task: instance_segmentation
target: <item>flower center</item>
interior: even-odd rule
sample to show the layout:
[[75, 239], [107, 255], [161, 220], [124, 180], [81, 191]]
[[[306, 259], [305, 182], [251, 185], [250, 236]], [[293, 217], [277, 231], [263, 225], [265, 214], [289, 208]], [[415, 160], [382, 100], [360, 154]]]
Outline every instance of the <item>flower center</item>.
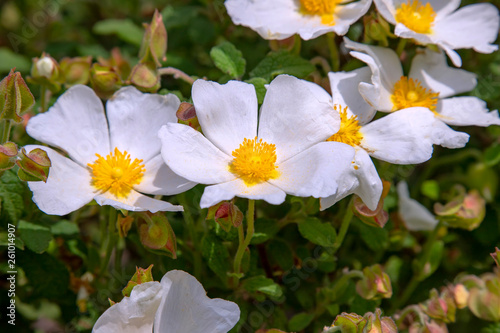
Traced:
[[307, 15], [316, 15], [321, 16], [321, 23], [327, 25], [333, 26], [335, 24], [333, 15], [337, 4], [341, 2], [341, 0], [300, 0], [301, 8], [300, 7], [301, 12]]
[[130, 156], [125, 150], [122, 154], [116, 147], [114, 152], [109, 154], [105, 158], [98, 154], [96, 154], [97, 158], [93, 164], [87, 164], [91, 169], [92, 178], [91, 182], [93, 186], [102, 192], [106, 192], [108, 191], [118, 198], [126, 198], [132, 189], [133, 185], [139, 184], [146, 170], [142, 160], [135, 159], [132, 162]]
[[246, 185], [251, 186], [268, 180], [277, 178], [279, 175], [276, 164], [277, 157], [276, 154], [276, 148], [274, 144], [269, 144], [261, 139], [257, 141], [257, 137], [251, 140], [245, 138], [238, 148], [232, 152], [233, 159], [229, 166], [229, 170], [245, 182]]
[[402, 76], [398, 82], [394, 86], [393, 94], [391, 96], [391, 100], [393, 104], [393, 111], [399, 110], [411, 107], [425, 107], [436, 113], [436, 107], [438, 100], [439, 93], [434, 93], [432, 90], [424, 88], [418, 80], [416, 80]]
[[419, 0], [408, 0], [408, 4], [402, 4], [396, 11], [395, 19], [397, 23], [402, 23], [408, 28], [418, 33], [422, 33], [427, 34], [431, 33], [432, 24], [433, 24], [436, 14], [434, 11], [432, 6], [428, 3], [422, 5]]
[[326, 140], [331, 141], [341, 142], [349, 145], [354, 147], [359, 145], [362, 139], [363, 139], [363, 135], [359, 131], [361, 127], [358, 120], [357, 121], [357, 116], [350, 116], [347, 114], [348, 106], [342, 109], [342, 105], [334, 105], [334, 110], [339, 112], [341, 120], [340, 128], [338, 132]]

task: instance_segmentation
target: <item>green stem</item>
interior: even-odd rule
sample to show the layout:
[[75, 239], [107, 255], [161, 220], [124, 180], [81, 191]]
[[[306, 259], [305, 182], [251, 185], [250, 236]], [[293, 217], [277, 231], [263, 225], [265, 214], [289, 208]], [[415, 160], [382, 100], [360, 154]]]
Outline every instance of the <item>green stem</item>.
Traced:
[[400, 57], [404, 50], [407, 43], [408, 39], [404, 38], [400, 38], [396, 51], [396, 52], [399, 58]]
[[178, 195], [178, 199], [180, 203], [185, 209], [183, 213], [183, 217], [186, 224], [186, 227], [188, 231], [189, 237], [191, 241], [193, 257], [194, 275], [197, 279], [201, 278], [201, 270], [202, 260], [200, 251], [197, 251], [196, 244], [198, 244], [196, 236], [195, 224], [189, 208], [188, 202], [186, 197], [185, 192]]
[[336, 44], [335, 41], [335, 33], [331, 32], [326, 35], [328, 47], [330, 52], [332, 71], [335, 72], [339, 71], [340, 66], [340, 62], [338, 49]]
[[107, 269], [110, 259], [111, 255], [116, 243], [116, 234], [115, 225], [117, 217], [117, 211], [113, 207], [109, 206], [108, 223], [108, 241], [105, 255], [104, 260], [101, 262], [100, 273], [101, 276]]
[[[246, 215], [247, 227], [247, 231], [246, 236], [243, 240], [243, 224], [238, 227], [241, 230], [238, 230], [239, 238], [239, 245], [235, 256], [234, 263], [234, 273], [239, 274], [241, 270], [241, 263], [244, 253], [246, 249], [249, 245], [254, 233], [254, 222], [255, 200], [249, 200], [247, 213]], [[238, 283], [239, 279], [237, 276], [235, 276], [233, 285], [236, 287]]]
[[40, 87], [40, 109], [41, 109], [40, 113], [42, 113], [46, 111], [47, 109], [46, 105], [47, 89], [46, 85], [42, 84]]
[[10, 134], [11, 128], [11, 121], [7, 119], [4, 122], [3, 126], [2, 139], [1, 143], [3, 144], [9, 141]]
[[298, 34], [295, 34], [294, 37], [294, 43], [291, 51], [293, 54], [300, 55], [301, 50], [302, 40]]
[[341, 246], [349, 227], [353, 217], [353, 209], [354, 199], [351, 199], [346, 209], [342, 222], [341, 226], [336, 239], [333, 245], [332, 251], [331, 253], [332, 255], [336, 253]]

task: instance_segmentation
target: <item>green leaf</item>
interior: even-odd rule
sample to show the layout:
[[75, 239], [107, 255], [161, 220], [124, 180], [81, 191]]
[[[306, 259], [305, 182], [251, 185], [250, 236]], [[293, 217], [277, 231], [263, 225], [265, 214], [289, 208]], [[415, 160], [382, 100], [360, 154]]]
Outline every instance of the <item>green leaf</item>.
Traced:
[[486, 166], [491, 167], [499, 163], [500, 161], [500, 144], [497, 143], [487, 148], [484, 153], [484, 161], [486, 165]]
[[110, 35], [115, 34], [124, 41], [137, 46], [141, 46], [144, 30], [128, 19], [108, 19], [97, 22], [93, 27], [93, 32], [97, 34], [104, 35]]
[[210, 55], [216, 67], [233, 78], [237, 78], [242, 77], [245, 72], [246, 61], [243, 57], [241, 52], [231, 43], [226, 41], [212, 48], [210, 52]]
[[202, 240], [201, 250], [203, 255], [208, 261], [208, 265], [213, 272], [218, 276], [219, 276], [224, 283], [227, 284], [227, 272], [231, 271], [231, 266], [229, 258], [229, 254], [227, 248], [223, 245], [221, 241], [217, 236], [212, 233], [208, 233]]
[[386, 249], [389, 245], [389, 238], [388, 233], [386, 229], [369, 226], [358, 220], [359, 223], [355, 223], [359, 229], [361, 237], [368, 247], [372, 250], [377, 252]]
[[262, 104], [266, 93], [268, 89], [264, 86], [269, 83], [268, 81], [264, 79], [259, 77], [255, 77], [248, 80], [243, 81], [254, 85], [256, 92], [259, 105], [260, 104]]
[[315, 218], [309, 218], [298, 224], [299, 231], [303, 237], [307, 239], [313, 243], [325, 247], [330, 247], [334, 244], [336, 237], [336, 232], [332, 225], [328, 223], [322, 223], [319, 219]]
[[260, 292], [269, 296], [274, 297], [279, 297], [282, 295], [282, 291], [279, 285], [275, 283], [272, 279], [267, 278], [261, 275], [259, 276], [252, 277], [243, 281], [243, 288], [250, 292]]
[[169, 5], [162, 10], [164, 11], [161, 12], [164, 22], [167, 31], [173, 28], [185, 27], [189, 25], [191, 20], [195, 18], [198, 14], [200, 7], [190, 6], [180, 6], [176, 7]]
[[33, 287], [33, 300], [37, 297], [42, 297], [50, 299], [60, 298], [68, 293], [69, 281], [69, 273], [66, 267], [63, 263], [47, 253], [41, 254], [36, 254], [28, 250], [17, 252], [16, 260], [16, 264], [23, 268], [31, 287]]
[[438, 200], [440, 191], [439, 184], [437, 181], [433, 180], [427, 180], [422, 183], [421, 190], [422, 194], [423, 194], [431, 199], [436, 200]]
[[52, 235], [49, 228], [40, 225], [25, 221], [21, 220], [18, 225], [18, 230], [21, 238], [29, 249], [37, 253], [42, 253], [48, 248], [49, 244], [52, 239]]
[[25, 188], [23, 184], [12, 170], [7, 170], [0, 178], [0, 199], [2, 214], [5, 212], [12, 223], [13, 222], [17, 222], [20, 218], [24, 209], [24, 204], [22, 196]]
[[21, 54], [15, 53], [8, 48], [4, 47], [0, 47], [0, 73], [9, 72], [12, 68], [16, 68], [17, 71], [24, 72], [28, 72], [31, 67], [31, 61], [27, 58]]
[[267, 251], [270, 256], [282, 269], [286, 271], [292, 268], [294, 263], [293, 258], [293, 254], [292, 256], [293, 251], [289, 244], [282, 240], [272, 240], [267, 246]]
[[309, 326], [312, 321], [314, 318], [314, 314], [302, 313], [301, 313], [292, 317], [289, 323], [289, 330], [292, 331], [300, 331], [304, 329], [308, 326]]
[[51, 226], [50, 230], [53, 235], [64, 236], [70, 236], [79, 234], [79, 230], [78, 225], [69, 221], [65, 220], [61, 220]]
[[287, 74], [295, 76], [299, 78], [303, 78], [314, 71], [315, 69], [314, 65], [307, 60], [286, 51], [270, 52], [250, 73], [250, 77], [260, 77], [270, 81], [276, 76], [282, 74]]
[[263, 243], [272, 238], [279, 230], [276, 219], [257, 218], [255, 222], [255, 231], [253, 236], [251, 240], [251, 244], [255, 245]]

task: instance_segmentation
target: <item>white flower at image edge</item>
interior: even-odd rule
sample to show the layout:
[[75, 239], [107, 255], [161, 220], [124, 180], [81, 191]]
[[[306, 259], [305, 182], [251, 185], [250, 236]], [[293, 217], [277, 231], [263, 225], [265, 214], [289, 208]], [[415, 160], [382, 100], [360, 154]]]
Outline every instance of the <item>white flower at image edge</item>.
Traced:
[[395, 35], [405, 38], [411, 38], [422, 44], [436, 44], [446, 52], [455, 66], [461, 67], [462, 62], [460, 56], [454, 49], [471, 48], [480, 53], [491, 53], [497, 50], [499, 46], [491, 44], [497, 39], [500, 21], [498, 9], [492, 4], [487, 3], [471, 4], [457, 10], [460, 5], [461, 0], [429, 0], [425, 1], [411, 0], [407, 1], [399, 0], [374, 0], [377, 9], [386, 20], [395, 26]]
[[193, 85], [192, 98], [204, 136], [189, 126], [170, 123], [160, 129], [159, 136], [162, 141], [162, 156], [173, 171], [194, 182], [211, 185], [206, 187], [200, 203], [201, 208], [210, 207], [224, 200], [230, 200], [235, 196], [252, 199], [262, 199], [272, 204], [281, 204], [287, 195], [322, 197], [331, 195], [337, 191], [337, 181], [345, 169], [351, 166], [355, 149], [342, 143], [325, 141], [339, 129], [339, 115], [334, 113], [328, 103], [319, 101], [310, 90], [307, 82], [288, 75], [280, 75], [269, 84], [259, 115], [256, 92], [252, 84], [236, 81], [231, 81], [223, 85], [198, 79]]
[[262, 38], [282, 40], [298, 33], [302, 39], [307, 40], [315, 38], [328, 32], [334, 32], [338, 35], [346, 34], [350, 26], [366, 13], [371, 6], [372, 0], [348, 1], [334, 0], [226, 0], [225, 5], [228, 13], [235, 24], [246, 26], [259, 33]]
[[99, 205], [110, 205], [118, 209], [133, 211], [182, 211], [182, 206], [175, 206], [167, 202], [154, 199], [140, 193], [159, 195], [173, 195], [187, 190], [196, 185], [173, 173], [164, 163], [160, 155], [160, 142], [157, 136], [158, 129], [166, 123], [177, 121], [175, 114], [180, 103], [177, 97], [173, 95], [144, 94], [133, 87], [121, 88], [107, 103], [106, 116], [102, 103], [93, 90], [86, 86], [77, 85], [65, 92], [49, 110], [30, 119], [27, 126], [29, 136], [62, 150], [68, 154], [69, 159], [53, 149], [44, 146], [32, 145], [25, 147], [28, 152], [36, 148], [40, 148], [46, 151], [52, 163], [47, 182], [27, 182], [33, 194], [33, 200], [44, 213], [55, 215], [65, 215], [82, 207], [94, 199]]
[[402, 181], [397, 184], [397, 190], [399, 201], [399, 216], [403, 221], [408, 230], [415, 231], [426, 231], [433, 230], [438, 223], [438, 221], [431, 212], [429, 212], [421, 203], [409, 197], [408, 183]]
[[126, 297], [121, 301], [113, 305], [100, 316], [94, 326], [92, 333], [209, 333], [226, 333], [237, 323], [240, 317], [240, 311], [238, 305], [232, 302], [220, 299], [209, 299], [202, 285], [191, 275], [183, 271], [174, 270], [166, 273], [160, 282], [148, 282], [137, 285], [133, 288], [130, 297]]

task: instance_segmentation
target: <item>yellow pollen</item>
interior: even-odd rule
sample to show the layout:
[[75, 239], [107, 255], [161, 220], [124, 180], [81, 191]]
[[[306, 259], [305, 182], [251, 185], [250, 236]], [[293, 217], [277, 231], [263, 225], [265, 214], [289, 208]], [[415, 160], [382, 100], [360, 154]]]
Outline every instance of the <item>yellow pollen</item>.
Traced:
[[340, 128], [338, 132], [326, 140], [331, 141], [341, 142], [350, 145], [354, 147], [360, 145], [363, 136], [359, 131], [361, 127], [358, 120], [357, 121], [357, 116], [349, 116], [347, 113], [348, 107], [342, 108], [342, 105], [334, 105], [334, 110], [339, 112], [341, 121]]
[[413, 0], [415, 1], [408, 0], [408, 3], [404, 4], [404, 2], [396, 11], [395, 19], [397, 23], [402, 23], [408, 28], [418, 33], [428, 34], [432, 32], [432, 27], [436, 14], [433, 9], [433, 8], [429, 2], [424, 5], [422, 5], [419, 0]]
[[439, 93], [434, 93], [432, 90], [424, 88], [419, 81], [405, 76], [402, 76], [398, 82], [394, 86], [393, 93], [391, 96], [391, 100], [393, 104], [393, 111], [399, 110], [411, 107], [425, 107], [436, 113], [436, 107], [438, 100]]
[[251, 140], [245, 138], [238, 148], [232, 152], [233, 159], [229, 166], [229, 170], [245, 182], [246, 185], [251, 186], [268, 180], [277, 178], [279, 175], [276, 164], [277, 157], [276, 154], [276, 148], [274, 144], [269, 144], [260, 140], [256, 137]]
[[103, 193], [108, 191], [118, 198], [126, 198], [129, 194], [133, 186], [139, 184], [141, 181], [145, 171], [143, 160], [135, 159], [132, 162], [130, 156], [125, 150], [122, 154], [116, 147], [114, 152], [109, 154], [105, 158], [98, 154], [96, 154], [97, 158], [94, 163], [87, 165], [90, 167], [92, 176], [91, 184], [96, 188]]
[[342, 0], [300, 0], [300, 10], [303, 14], [308, 15], [316, 15], [321, 16], [321, 23], [327, 25], [333, 26], [335, 23], [333, 14], [334, 14], [336, 7]]

